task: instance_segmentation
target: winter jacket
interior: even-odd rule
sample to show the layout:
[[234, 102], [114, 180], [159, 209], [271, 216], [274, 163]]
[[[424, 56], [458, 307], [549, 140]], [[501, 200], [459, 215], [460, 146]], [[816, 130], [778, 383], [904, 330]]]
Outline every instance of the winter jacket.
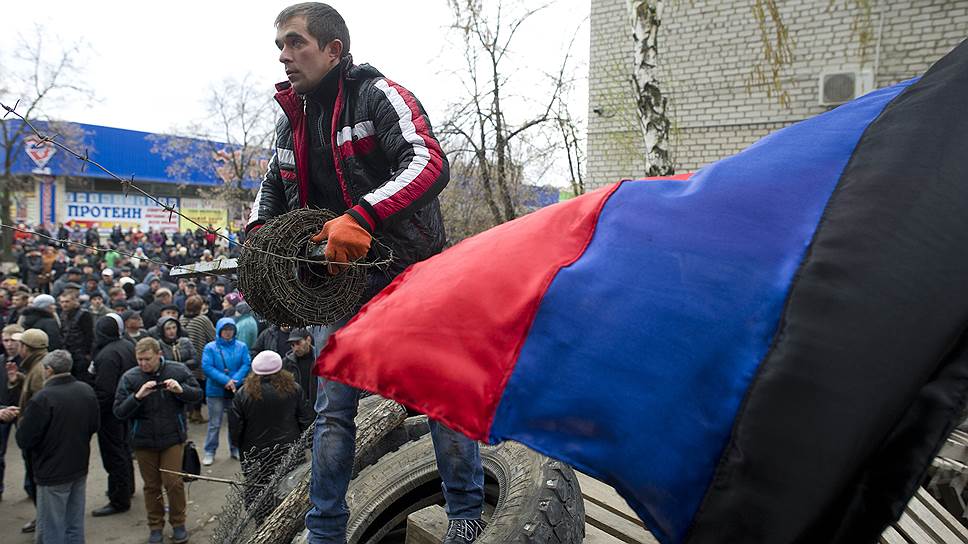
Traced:
[[60, 330], [60, 325], [55, 317], [46, 309], [41, 309], [32, 307], [28, 307], [22, 313], [19, 323], [25, 330], [33, 328], [42, 330], [48, 335], [48, 351], [59, 349], [63, 346]]
[[254, 345], [250, 350], [250, 355], [253, 357], [259, 353], [266, 350], [273, 351], [280, 355], [283, 358], [290, 349], [288, 339], [290, 332], [281, 330], [277, 325], [271, 325], [260, 333]]
[[314, 419], [315, 414], [304, 401], [304, 393], [297, 383], [293, 383], [294, 389], [288, 393], [277, 391], [270, 382], [270, 376], [261, 376], [258, 382], [261, 386], [261, 399], [255, 400], [247, 390], [248, 385], [242, 387], [234, 397], [229, 414], [229, 424], [230, 442], [237, 445], [243, 457], [251, 453], [253, 449], [262, 450], [292, 443], [297, 440]]
[[92, 355], [95, 338], [95, 320], [93, 315], [84, 309], [78, 308], [72, 313], [64, 312], [61, 317], [61, 337], [64, 348], [72, 354], [73, 368], [71, 373], [76, 379], [91, 384], [91, 376], [88, 369], [92, 359]]
[[[187, 430], [184, 413], [186, 405], [198, 402], [202, 399], [201, 388], [184, 364], [163, 360], [155, 373], [148, 374], [136, 367], [129, 370], [122, 376], [116, 394], [113, 410], [115, 416], [120, 419], [131, 419], [130, 433], [132, 446], [136, 449], [162, 450], [187, 441]], [[164, 381], [168, 379], [176, 379], [184, 391], [177, 395], [160, 387], [139, 401], [135, 395], [148, 380]]]
[[250, 369], [251, 361], [247, 345], [234, 338], [228, 342], [220, 336], [221, 330], [227, 326], [236, 327], [233, 318], [222, 318], [217, 322], [215, 340], [205, 346], [202, 359], [202, 367], [207, 379], [205, 392], [208, 397], [224, 398], [226, 394], [224, 387], [230, 380], [234, 380], [237, 388], [241, 386]]
[[245, 344], [247, 349], [251, 349], [255, 344], [258, 337], [258, 325], [253, 315], [249, 312], [243, 314], [236, 319], [237, 335], [237, 339]]
[[189, 316], [184, 315], [179, 319], [183, 330], [192, 342], [197, 355], [203, 354], [204, 346], [215, 339], [215, 329], [213, 324], [206, 316], [202, 315]]
[[32, 398], [43, 388], [45, 379], [44, 368], [41, 360], [47, 355], [47, 351], [36, 351], [26, 357], [22, 364], [23, 380], [20, 386], [20, 393], [18, 405], [23, 409]]
[[301, 357], [297, 357], [294, 351], [289, 351], [283, 360], [283, 368], [291, 372], [303, 390], [308, 406], [314, 406], [317, 394], [318, 384], [318, 378], [313, 372], [315, 364], [315, 358], [312, 351]]
[[77, 381], [70, 374], [62, 374], [49, 378], [42, 390], [35, 395], [23, 410], [16, 434], [17, 445], [26, 452], [30, 460], [34, 480], [37, 485], [50, 486], [72, 482], [87, 475], [90, 452], [91, 437], [99, 428], [100, 420], [96, 397], [89, 384]]
[[[310, 131], [317, 131], [316, 139], [329, 141], [344, 208], [331, 211], [349, 213], [380, 242], [392, 250], [393, 262], [387, 274], [394, 276], [412, 263], [425, 259], [440, 251], [445, 243], [445, 232], [437, 196], [449, 181], [449, 164], [434, 134], [428, 117], [421, 104], [407, 89], [388, 79], [370, 65], [355, 66], [348, 55], [337, 68], [340, 75], [331, 126], [323, 127], [322, 115], [306, 116], [306, 97], [298, 95], [288, 82], [278, 84], [275, 98], [284, 112], [276, 123], [276, 148], [252, 207], [246, 230], [250, 232], [270, 219], [294, 209], [306, 207], [310, 188], [310, 153], [323, 151], [310, 148]], [[373, 243], [371, 253], [382, 258], [380, 244]]]
[[96, 351], [93, 362], [94, 388], [102, 414], [106, 417], [112, 413], [115, 398], [120, 380], [124, 373], [137, 366], [136, 356], [133, 343], [121, 336], [117, 322], [113, 317], [106, 316], [98, 320], [96, 327]]
[[[180, 322], [176, 319], [171, 317], [166, 316], [159, 319], [157, 327], [159, 334], [158, 338], [162, 349], [163, 354], [166, 360], [180, 362], [193, 371], [199, 366], [192, 342], [189, 338], [183, 335]], [[164, 325], [170, 321], [174, 322], [178, 327], [178, 331], [174, 340], [169, 340], [164, 334]]]

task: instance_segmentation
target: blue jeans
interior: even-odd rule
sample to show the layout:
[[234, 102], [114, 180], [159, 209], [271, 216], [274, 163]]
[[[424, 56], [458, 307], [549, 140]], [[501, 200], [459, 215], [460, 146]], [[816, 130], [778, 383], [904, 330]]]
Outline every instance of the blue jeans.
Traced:
[[[355, 451], [356, 426], [354, 421], [357, 411], [360, 391], [350, 386], [321, 378], [315, 407], [317, 416], [314, 434], [312, 475], [310, 491], [311, 508], [306, 517], [306, 525], [310, 532], [309, 544], [341, 544], [346, 542], [346, 528], [349, 514], [345, 498], [352, 470]], [[480, 519], [483, 510], [484, 494], [484, 476], [478, 444], [462, 435], [432, 421], [430, 427], [449, 519]]]
[[[204, 447], [204, 452], [214, 456], [217, 450], [219, 443], [219, 435], [224, 415], [232, 403], [232, 400], [219, 397], [208, 397], [207, 400], [209, 415], [208, 427]], [[230, 452], [234, 454], [238, 453], [237, 446], [230, 443]]]
[[37, 492], [36, 533], [36, 542], [46, 544], [84, 544], [84, 521], [86, 476], [72, 482], [51, 486], [39, 485], [35, 488]]

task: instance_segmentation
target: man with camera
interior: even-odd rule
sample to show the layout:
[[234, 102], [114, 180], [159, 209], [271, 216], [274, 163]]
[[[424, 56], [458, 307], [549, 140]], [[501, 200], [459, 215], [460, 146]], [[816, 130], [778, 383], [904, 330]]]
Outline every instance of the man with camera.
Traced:
[[159, 342], [151, 337], [140, 339], [135, 348], [138, 366], [125, 372], [119, 383], [114, 405], [114, 414], [118, 419], [132, 419], [132, 443], [144, 485], [144, 495], [150, 532], [148, 543], [162, 543], [163, 537], [165, 506], [161, 491], [163, 486], [168, 497], [169, 522], [173, 528], [172, 541], [176, 543], [188, 542], [186, 526], [186, 495], [181, 477], [161, 470], [181, 471], [185, 445], [187, 438], [185, 415], [187, 405], [201, 400], [201, 390], [188, 368], [180, 363], [164, 360]]

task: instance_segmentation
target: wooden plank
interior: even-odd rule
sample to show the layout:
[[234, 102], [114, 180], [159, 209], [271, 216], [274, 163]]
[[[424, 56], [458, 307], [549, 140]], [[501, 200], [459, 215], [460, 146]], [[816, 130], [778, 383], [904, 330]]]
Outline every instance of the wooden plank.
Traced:
[[584, 544], [621, 544], [622, 541], [594, 526], [587, 523], [585, 525], [585, 538], [583, 541]]
[[646, 529], [596, 502], [586, 500], [584, 504], [586, 517], [586, 523], [595, 527], [623, 542], [630, 544], [658, 544], [658, 542]]
[[576, 471], [581, 489], [586, 502], [591, 501], [644, 528], [644, 524], [621, 496], [610, 486], [583, 473]]
[[238, 266], [237, 259], [231, 258], [222, 258], [211, 261], [205, 261], [173, 267], [169, 273], [171, 277], [190, 277], [214, 274], [219, 274], [236, 273]]
[[904, 538], [893, 526], [889, 526], [882, 534], [878, 541], [881, 544], [909, 544], [909, 541]]
[[408, 515], [405, 544], [439, 544], [446, 537], [448, 522], [446, 512], [440, 505], [433, 505]]
[[928, 532], [922, 527], [918, 521], [911, 517], [906, 509], [895, 526], [902, 535], [911, 542], [922, 544], [930, 544], [936, 542]]
[[947, 510], [922, 487], [920, 487], [912, 501], [918, 500], [930, 514], [934, 518], [938, 520], [952, 533], [954, 533], [956, 540], [953, 542], [961, 542], [968, 543], [968, 530]]
[[918, 495], [915, 495], [906, 507], [907, 514], [917, 521], [922, 528], [937, 542], [950, 543], [963, 542], [945, 523], [943, 519], [939, 517], [926, 507]]

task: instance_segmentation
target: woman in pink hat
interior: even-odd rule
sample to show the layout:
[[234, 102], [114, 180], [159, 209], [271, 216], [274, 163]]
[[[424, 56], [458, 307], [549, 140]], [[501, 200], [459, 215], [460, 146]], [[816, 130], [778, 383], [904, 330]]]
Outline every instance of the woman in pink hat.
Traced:
[[[243, 472], [248, 481], [261, 484], [266, 482], [272, 475], [274, 467], [289, 450], [288, 446], [300, 438], [303, 432], [313, 421], [315, 414], [305, 401], [303, 391], [291, 372], [282, 369], [283, 365], [281, 356], [273, 351], [262, 351], [251, 361], [251, 371], [234, 397], [229, 414], [229, 424], [230, 442], [238, 445]], [[247, 507], [261, 488], [246, 485], [247, 494], [245, 498]]]

